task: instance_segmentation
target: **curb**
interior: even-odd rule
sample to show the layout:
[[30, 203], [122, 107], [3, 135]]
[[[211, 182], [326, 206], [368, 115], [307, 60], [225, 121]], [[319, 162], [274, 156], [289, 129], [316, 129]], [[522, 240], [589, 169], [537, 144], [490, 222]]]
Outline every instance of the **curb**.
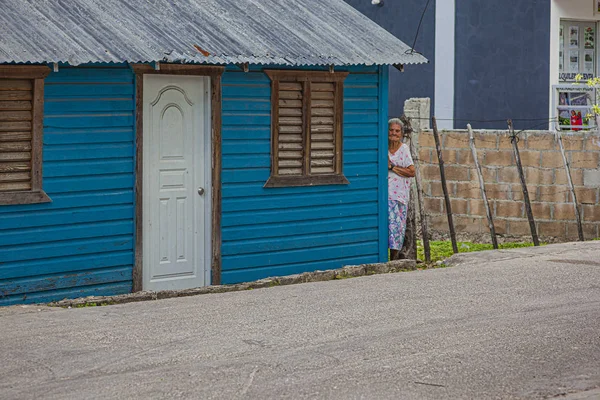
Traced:
[[61, 307], [65, 308], [72, 307], [101, 306], [143, 301], [157, 300], [214, 293], [222, 293], [304, 283], [325, 281], [357, 277], [378, 274], [393, 273], [405, 271], [412, 271], [417, 269], [415, 260], [396, 260], [385, 263], [366, 264], [354, 266], [346, 266], [340, 269], [309, 272], [286, 276], [267, 278], [251, 282], [228, 285], [217, 285], [198, 288], [179, 290], [168, 290], [152, 292], [147, 291], [111, 296], [90, 296], [82, 298], [64, 300], [48, 303], [49, 307]]

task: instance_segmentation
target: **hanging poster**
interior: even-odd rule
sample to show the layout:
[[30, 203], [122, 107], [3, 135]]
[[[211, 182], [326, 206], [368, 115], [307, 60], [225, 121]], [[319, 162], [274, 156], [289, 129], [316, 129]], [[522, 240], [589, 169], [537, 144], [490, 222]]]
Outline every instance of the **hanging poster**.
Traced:
[[594, 70], [594, 51], [592, 50], [586, 50], [584, 53], [584, 67], [583, 69], [584, 73], [588, 73], [593, 74]]
[[569, 47], [572, 48], [578, 48], [579, 46], [579, 27], [577, 26], [570, 26], [569, 29]]
[[569, 70], [572, 72], [578, 72], [579, 70], [579, 51], [577, 50], [570, 50], [569, 53]]
[[584, 45], [585, 49], [594, 49], [595, 35], [594, 28], [592, 27], [586, 27], [584, 30]]

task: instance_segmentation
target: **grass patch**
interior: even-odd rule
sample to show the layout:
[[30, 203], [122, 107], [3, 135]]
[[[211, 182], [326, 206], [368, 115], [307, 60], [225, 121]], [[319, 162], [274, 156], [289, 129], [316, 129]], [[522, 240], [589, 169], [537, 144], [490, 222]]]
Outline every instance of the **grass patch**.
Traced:
[[[435, 262], [446, 259], [453, 255], [453, 253], [451, 241], [430, 241], [431, 255], [431, 261]], [[492, 244], [484, 244], [468, 242], [458, 242], [457, 246], [460, 253], [479, 251], [492, 250], [493, 248]], [[529, 247], [533, 246], [533, 243], [524, 242], [526, 243], [507, 243], [499, 244], [499, 248], [502, 249]], [[418, 240], [417, 243], [417, 259], [424, 261], [424, 253], [422, 241]]]

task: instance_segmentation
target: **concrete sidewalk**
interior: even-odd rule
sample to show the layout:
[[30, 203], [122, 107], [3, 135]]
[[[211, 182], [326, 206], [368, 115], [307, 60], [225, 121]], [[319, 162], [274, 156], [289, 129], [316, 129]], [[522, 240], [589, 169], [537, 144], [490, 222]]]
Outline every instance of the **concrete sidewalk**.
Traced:
[[448, 262], [456, 267], [267, 288], [246, 291], [78, 309], [63, 309], [32, 306], [0, 308], [0, 351], [6, 361], [0, 364], [0, 399], [24, 399], [218, 398], [367, 399], [543, 398], [567, 394], [584, 398], [600, 385], [600, 242], [586, 242], [522, 249], [482, 252], [456, 256]]

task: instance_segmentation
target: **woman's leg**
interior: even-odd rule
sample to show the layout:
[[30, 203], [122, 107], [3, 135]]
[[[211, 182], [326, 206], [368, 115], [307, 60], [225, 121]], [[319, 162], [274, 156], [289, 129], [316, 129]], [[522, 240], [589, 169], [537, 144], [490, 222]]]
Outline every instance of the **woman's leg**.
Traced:
[[395, 260], [398, 258], [399, 252], [402, 247], [403, 234], [401, 232], [401, 221], [400, 219], [401, 215], [400, 202], [393, 200], [388, 200], [388, 221], [389, 227], [388, 242], [388, 246], [390, 253], [390, 260]]

